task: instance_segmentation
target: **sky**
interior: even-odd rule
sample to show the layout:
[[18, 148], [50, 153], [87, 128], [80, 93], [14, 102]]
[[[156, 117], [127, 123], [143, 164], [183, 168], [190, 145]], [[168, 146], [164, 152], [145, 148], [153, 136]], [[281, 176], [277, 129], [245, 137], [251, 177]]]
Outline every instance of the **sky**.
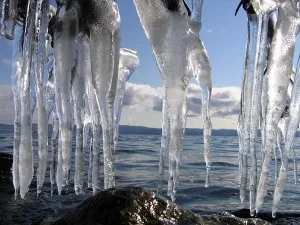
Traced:
[[[246, 13], [241, 9], [237, 16], [233, 15], [240, 0], [205, 0], [203, 7], [202, 29], [200, 35], [201, 40], [203, 41], [209, 55], [212, 66], [212, 81], [213, 87], [211, 107], [212, 124], [215, 129], [235, 129], [239, 111], [240, 91], [242, 80], [246, 44], [247, 24]], [[160, 73], [157, 67], [150, 43], [146, 37], [141, 25], [134, 5], [133, 0], [119, 0], [118, 2], [121, 18], [121, 47], [135, 49], [138, 53], [140, 61], [140, 65], [136, 71], [132, 76], [126, 89], [126, 94], [124, 102], [124, 107], [121, 120], [121, 124], [154, 127], [161, 127], [162, 83]], [[13, 123], [13, 103], [11, 90], [11, 64], [12, 42], [1, 38], [0, 41], [0, 123]], [[187, 127], [202, 128], [201, 107], [201, 92], [199, 87], [196, 82], [192, 80], [189, 87], [188, 96], [188, 103], [189, 117], [187, 121]], [[299, 54], [299, 47], [297, 46], [295, 54], [295, 59]]]

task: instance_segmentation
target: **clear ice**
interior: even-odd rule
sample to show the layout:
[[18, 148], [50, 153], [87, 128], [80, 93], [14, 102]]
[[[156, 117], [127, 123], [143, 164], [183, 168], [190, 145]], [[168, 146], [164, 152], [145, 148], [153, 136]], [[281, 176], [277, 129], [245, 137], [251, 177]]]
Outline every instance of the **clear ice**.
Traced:
[[[251, 2], [255, 12], [248, 12], [248, 40], [242, 98], [242, 108], [238, 126], [238, 130], [240, 141], [240, 151], [239, 158], [240, 162], [241, 178], [240, 195], [243, 203], [246, 195], [247, 175], [247, 155], [250, 149], [251, 162], [250, 167], [250, 213], [253, 217], [255, 212], [258, 212], [262, 205], [267, 191], [269, 169], [272, 156], [274, 154], [275, 166], [275, 174], [276, 186], [273, 201], [273, 215], [274, 217], [281, 198], [286, 177], [286, 171], [289, 153], [292, 147], [294, 132], [298, 125], [297, 118], [293, 126], [289, 124], [293, 116], [290, 108], [293, 100], [289, 104], [288, 92], [292, 90], [292, 97], [295, 92], [296, 84], [293, 88], [290, 81], [293, 70], [293, 61], [297, 31], [299, 22], [298, 14], [297, 1], [293, 0], [280, 1], [270, 0], [252, 0]], [[256, 138], [259, 127], [260, 122], [262, 141], [262, 166], [258, 183], [257, 179]], [[279, 176], [277, 170], [278, 166], [277, 157], [277, 150], [279, 151], [282, 162]], [[255, 19], [254, 27], [251, 28], [251, 17]], [[284, 146], [282, 150], [281, 143], [282, 138], [284, 141]], [[296, 175], [296, 167], [294, 161], [294, 172]], [[252, 38], [252, 47], [249, 47], [251, 43]]]
[[32, 46], [35, 35], [34, 31], [35, 21], [35, 17], [36, 5], [34, 0], [29, 0], [28, 3], [24, 34], [23, 50], [22, 71], [22, 76], [20, 86], [21, 115], [21, 133], [20, 137], [19, 158], [19, 168], [20, 190], [20, 194], [21, 198], [24, 198], [26, 193], [28, 192], [29, 186], [33, 177], [33, 160], [32, 137], [32, 122], [31, 99], [30, 89], [31, 73], [31, 67], [33, 55]]
[[[289, 82], [289, 78], [292, 72], [293, 64], [293, 58], [295, 49], [296, 33], [298, 25], [297, 13], [298, 11], [295, 0], [289, 0], [279, 5], [279, 15], [271, 45], [266, 76], [265, 74], [267, 93], [267, 104], [265, 130], [265, 155], [257, 190], [256, 207], [256, 212], [258, 212], [263, 202], [267, 189], [268, 174], [272, 151], [276, 142], [276, 135], [280, 118], [286, 105], [287, 93]], [[275, 207], [280, 195], [278, 192], [283, 183], [284, 175], [280, 175], [284, 172], [280, 172], [279, 178], [278, 178], [275, 190], [273, 207]], [[282, 166], [282, 171], [284, 167], [284, 160]], [[282, 65], [279, 69], [277, 65]], [[273, 215], [275, 210], [273, 208]]]
[[177, 3], [178, 7], [177, 10], [171, 9], [171, 4], [168, 2], [156, 0], [150, 3], [142, 0], [135, 0], [135, 5], [142, 25], [148, 39], [150, 40], [157, 63], [161, 73], [164, 86], [164, 90], [162, 140], [160, 155], [159, 182], [159, 189], [163, 173], [163, 158], [164, 152], [168, 147], [169, 151], [169, 169], [168, 194], [174, 202], [178, 183], [178, 179], [183, 137], [185, 127], [187, 87], [190, 80], [191, 76], [195, 76], [200, 84], [202, 91], [204, 125], [205, 161], [206, 159], [207, 171], [206, 186], [209, 186], [210, 156], [211, 149], [210, 144], [211, 125], [208, 110], [208, 104], [210, 96], [211, 86], [210, 76], [211, 70], [206, 51], [198, 35], [201, 25], [201, 15], [202, 1], [195, 3], [194, 12], [191, 20], [189, 11], [181, 1]]
[[36, 25], [36, 42], [37, 47], [35, 52], [36, 58], [35, 64], [36, 86], [37, 112], [38, 112], [38, 149], [39, 161], [37, 173], [37, 193], [39, 194], [43, 185], [46, 173], [47, 163], [48, 141], [48, 122], [45, 104], [44, 90], [44, 86], [43, 82], [44, 78], [46, 62], [47, 37], [48, 29], [49, 7], [49, 0], [39, 0], [37, 4]]
[[55, 77], [55, 89], [56, 109], [59, 120], [59, 137], [58, 156], [56, 180], [59, 195], [61, 194], [63, 187], [68, 184], [72, 145], [71, 146], [72, 136], [72, 118], [71, 91], [71, 79], [75, 74], [77, 63], [78, 30], [79, 24], [78, 11], [78, 7], [76, 3], [69, 5], [61, 5], [58, 9], [54, 33], [54, 46], [55, 68], [54, 79]]
[[119, 73], [118, 78], [117, 89], [115, 98], [114, 109], [115, 107], [114, 116], [114, 150], [116, 150], [119, 134], [119, 126], [121, 115], [123, 103], [123, 101], [125, 93], [126, 83], [130, 78], [139, 65], [139, 59], [136, 51], [129, 49], [121, 48], [120, 51]]
[[[104, 178], [104, 188], [110, 188], [115, 186], [114, 155], [114, 144], [113, 140], [114, 134], [113, 126], [114, 112], [114, 102], [117, 85], [120, 48], [120, 17], [117, 3], [111, 0], [102, 0], [100, 1], [92, 0], [90, 6], [92, 11], [87, 23], [90, 30], [90, 50], [91, 60], [92, 82], [96, 97], [97, 102], [101, 117], [101, 122], [103, 137]], [[100, 154], [93, 146], [93, 154]], [[93, 158], [95, 163], [99, 163], [97, 159]], [[92, 145], [97, 144], [94, 139]]]
[[18, 0], [3, 0], [2, 3], [2, 15], [0, 23], [0, 32], [2, 36], [4, 36], [9, 39], [14, 39], [14, 32], [17, 21], [18, 11]]

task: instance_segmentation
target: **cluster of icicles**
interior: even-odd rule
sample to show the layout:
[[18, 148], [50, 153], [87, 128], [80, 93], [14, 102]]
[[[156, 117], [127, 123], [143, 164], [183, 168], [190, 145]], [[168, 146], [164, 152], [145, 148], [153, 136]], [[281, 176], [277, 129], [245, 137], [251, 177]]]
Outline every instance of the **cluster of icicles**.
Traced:
[[[245, 64], [242, 97], [242, 108], [238, 126], [238, 131], [240, 143], [239, 157], [241, 178], [240, 195], [241, 201], [244, 202], [246, 196], [247, 184], [247, 176], [249, 173], [250, 207], [250, 212], [252, 216], [261, 209], [264, 199], [267, 193], [269, 171], [271, 159], [273, 154], [275, 159], [275, 176], [276, 184], [273, 197], [273, 202], [272, 215], [275, 217], [284, 188], [286, 181], [288, 169], [288, 160], [293, 148], [293, 141], [296, 133], [300, 118], [300, 60], [294, 73], [293, 65], [296, 37], [299, 31], [300, 11], [298, 0], [252, 0], [250, 1], [242, 1], [248, 16], [248, 40]], [[260, 126], [261, 132], [261, 150], [262, 162], [260, 175], [258, 178], [257, 158], [256, 154], [257, 150], [257, 134]], [[277, 151], [280, 153], [281, 163], [280, 169], [278, 174]], [[294, 163], [294, 175], [296, 183], [296, 166]], [[248, 154], [250, 154], [250, 167], [247, 162]]]
[[[126, 83], [139, 64], [139, 60], [135, 51], [127, 49], [120, 49], [120, 17], [117, 3], [112, 0], [57, 0], [57, 10], [50, 5], [48, 0], [28, 0], [25, 20], [18, 19], [18, 0], [2, 0], [1, 35], [14, 40], [13, 65], [12, 79], [15, 109], [14, 138], [13, 182], [15, 190], [15, 198], [19, 195], [24, 198], [34, 175], [32, 137], [32, 115], [37, 110], [38, 139], [38, 163], [36, 172], [37, 182], [37, 193], [41, 193], [48, 162], [50, 171], [51, 195], [56, 182], [59, 195], [70, 182], [70, 166], [72, 155], [72, 126], [76, 127], [75, 167], [74, 188], [77, 194], [82, 192], [84, 187], [84, 153], [89, 152], [88, 187], [92, 187], [94, 194], [100, 189], [99, 183], [100, 171], [99, 165], [101, 149], [103, 147], [104, 181], [104, 189], [115, 186], [114, 156], [118, 137], [118, 130]], [[161, 145], [159, 169], [159, 190], [163, 179], [164, 169], [164, 155], [169, 149], [169, 171], [168, 194], [175, 200], [183, 138], [187, 113], [186, 101], [188, 84], [192, 76], [196, 78], [202, 90], [202, 110], [204, 122], [204, 153], [207, 169], [206, 185], [208, 187], [211, 161], [211, 124], [209, 114], [209, 103], [211, 92], [211, 68], [208, 56], [200, 37], [202, 0], [193, 2], [192, 13], [185, 1], [143, 0], [134, 0], [144, 30], [151, 43], [164, 83], [162, 141]], [[48, 122], [52, 122], [53, 128], [50, 144], [48, 142]]]
[[[84, 152], [89, 152], [88, 187], [92, 187], [94, 193], [99, 190], [101, 141], [103, 134], [104, 171], [105, 171], [104, 184], [105, 188], [113, 187], [115, 183], [114, 176], [114, 151], [118, 138], [118, 129], [126, 83], [139, 64], [139, 60], [136, 51], [125, 49], [119, 47], [119, 15], [116, 4], [112, 1], [109, 9], [115, 17], [110, 23], [102, 25], [102, 30], [90, 28], [90, 32], [88, 35], [81, 26], [79, 6], [75, 1], [70, 5], [60, 4], [55, 16], [55, 9], [49, 5], [49, 0], [28, 0], [26, 17], [23, 23], [17, 24], [17, 0], [6, 0], [2, 4], [1, 34], [14, 41], [12, 82], [15, 110], [13, 159], [13, 182], [15, 190], [15, 197], [19, 194], [23, 199], [33, 178], [32, 117], [35, 110], [37, 111], [38, 139], [38, 162], [36, 174], [37, 180], [37, 193], [41, 192], [44, 181], [48, 162], [50, 169], [51, 193], [56, 182], [59, 195], [70, 180], [69, 176], [72, 153], [72, 126], [76, 127], [75, 168], [74, 187], [77, 194], [83, 191], [84, 177]], [[48, 144], [48, 124], [51, 120], [53, 128], [50, 144]], [[52, 37], [49, 32], [49, 21], [56, 17]]]

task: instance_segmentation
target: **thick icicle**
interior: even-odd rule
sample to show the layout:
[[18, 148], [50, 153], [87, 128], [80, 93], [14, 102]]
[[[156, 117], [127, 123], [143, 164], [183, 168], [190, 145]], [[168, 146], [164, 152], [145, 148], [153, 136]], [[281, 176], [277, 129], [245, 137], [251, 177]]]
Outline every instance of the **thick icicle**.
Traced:
[[[296, 1], [294, 0], [287, 0], [279, 6], [279, 15], [271, 46], [269, 61], [266, 77], [267, 98], [266, 125], [265, 130], [266, 134], [265, 147], [265, 156], [262, 167], [261, 174], [257, 191], [256, 206], [256, 213], [260, 209], [267, 191], [267, 185], [269, 168], [272, 150], [275, 144], [278, 124], [283, 111], [286, 105], [287, 92], [289, 81], [289, 77], [292, 72], [293, 54], [294, 56], [296, 31], [298, 25]], [[284, 164], [283, 162], [282, 167], [276, 187], [274, 197], [273, 216], [276, 211], [276, 208], [279, 202], [283, 188], [283, 183], [285, 182], [284, 173]], [[278, 65], [281, 65], [279, 69]]]
[[84, 175], [83, 166], [84, 162], [83, 147], [83, 120], [84, 120], [83, 116], [84, 110], [83, 112], [84, 95], [85, 91], [84, 82], [84, 76], [90, 76], [90, 68], [91, 66], [89, 53], [90, 55], [89, 46], [88, 48], [89, 43], [87, 35], [81, 32], [79, 36], [78, 49], [78, 61], [77, 72], [73, 80], [72, 89], [73, 98], [74, 102], [74, 117], [76, 128], [76, 139], [75, 162], [75, 176], [74, 180], [75, 192], [77, 195], [83, 191], [83, 179]]
[[3, 0], [2, 3], [2, 15], [0, 25], [1, 29], [0, 34], [8, 39], [14, 39], [15, 26], [17, 21], [18, 11], [18, 0]]
[[36, 96], [37, 100], [38, 122], [38, 149], [39, 161], [37, 173], [37, 193], [40, 193], [43, 185], [46, 172], [47, 164], [48, 138], [48, 122], [45, 105], [44, 88], [43, 80], [44, 80], [45, 67], [47, 48], [47, 39], [48, 28], [49, 0], [38, 0], [38, 11], [36, 17], [36, 32], [37, 50], [35, 53], [37, 57], [36, 60]]
[[22, 60], [23, 62], [22, 56], [23, 32], [23, 28], [17, 25], [15, 29], [15, 38], [13, 44], [13, 54], [12, 58], [13, 62], [12, 67], [12, 87], [14, 103], [15, 114], [14, 127], [14, 133], [13, 156], [13, 181], [15, 192], [15, 198], [17, 198], [19, 191], [20, 184], [19, 175], [19, 149], [20, 143], [21, 121], [21, 111], [20, 92], [20, 88], [22, 77]]
[[[96, 1], [94, 0], [90, 2], [86, 2], [87, 5], [81, 6], [86, 9], [90, 9], [89, 14], [86, 16], [88, 25], [90, 29], [90, 44], [92, 76], [92, 81], [101, 117], [101, 123], [103, 131], [103, 146], [104, 168], [104, 189], [116, 186], [115, 185], [114, 157], [113, 128], [114, 102], [118, 76], [118, 72], [120, 48], [120, 17], [117, 3], [111, 0], [106, 0]], [[94, 160], [95, 162], [95, 154], [98, 154], [93, 147]], [[93, 139], [93, 144], [95, 144], [95, 139]]]
[[239, 125], [240, 133], [243, 133], [240, 137], [241, 141], [240, 158], [241, 173], [240, 190], [240, 199], [243, 204], [246, 196], [247, 182], [247, 155], [249, 151], [250, 147], [250, 131], [251, 109], [252, 91], [254, 75], [255, 64], [256, 41], [258, 26], [258, 20], [257, 15], [253, 14], [248, 14], [248, 40], [247, 44], [246, 57], [244, 69], [243, 87], [242, 96], [242, 108], [241, 112]]
[[19, 154], [19, 165], [20, 187], [20, 192], [21, 198], [24, 198], [26, 193], [28, 192], [29, 186], [33, 177], [33, 161], [32, 138], [32, 118], [30, 92], [30, 77], [31, 71], [32, 49], [32, 44], [34, 39], [35, 23], [35, 16], [36, 2], [33, 0], [29, 0], [27, 8], [27, 14], [25, 26], [23, 48], [22, 78], [20, 89], [21, 111], [21, 132]]
[[[282, 162], [279, 175], [274, 192], [273, 205], [272, 212], [272, 216], [275, 217], [279, 204], [280, 200], [282, 196], [286, 180], [287, 172], [287, 168], [288, 160], [290, 152], [293, 147], [293, 143], [296, 132], [299, 124], [300, 118], [300, 64], [300, 55], [298, 61], [297, 68], [294, 85], [292, 91], [291, 101], [290, 106], [290, 115], [286, 131], [284, 149], [282, 153]], [[296, 2], [284, 4], [280, 7], [280, 13], [288, 13], [288, 15], [294, 15], [288, 20], [283, 17], [278, 20], [282, 23], [280, 25], [290, 28], [290, 33], [286, 37], [292, 44], [289, 49], [286, 49], [288, 54], [283, 56], [289, 57], [290, 61], [286, 67], [287, 72], [292, 70], [292, 61], [294, 52], [295, 44], [295, 37], [297, 26], [297, 22], [296, 18], [297, 13]], [[278, 31], [281, 31], [282, 27], [278, 27]]]
[[[169, 171], [168, 194], [174, 202], [178, 179], [180, 156], [182, 151], [184, 106], [186, 102], [187, 85], [190, 78], [187, 74], [187, 50], [189, 25], [188, 24], [188, 19], [182, 2], [177, 4], [177, 11], [173, 12], [169, 10], [171, 6], [169, 2], [152, 1], [151, 3], [143, 0], [135, 0], [135, 5], [145, 32], [148, 38], [151, 42], [158, 66], [161, 72], [166, 92], [166, 100], [168, 115], [170, 119], [170, 132], [169, 155]], [[153, 24], [160, 24], [160, 26], [153, 26]], [[154, 11], [157, 16], [153, 16]]]
[[78, 9], [76, 3], [67, 6], [63, 4], [58, 10], [54, 32], [54, 44], [55, 66], [55, 84], [56, 108], [59, 121], [59, 138], [58, 159], [56, 180], [58, 188], [58, 193], [61, 194], [62, 189], [68, 182], [68, 178], [70, 167], [71, 152], [72, 148], [71, 144], [72, 138], [72, 122], [71, 89], [71, 78], [74, 74], [77, 61], [78, 25], [79, 27], [78, 16]]
[[139, 59], [137, 55], [137, 52], [133, 50], [122, 48], [120, 50], [119, 75], [118, 76], [117, 90], [115, 98], [114, 109], [115, 107], [114, 116], [114, 150], [116, 150], [117, 142], [118, 144], [119, 132], [119, 126], [121, 115], [123, 103], [123, 101], [125, 93], [126, 83], [130, 78], [133, 73], [139, 65]]

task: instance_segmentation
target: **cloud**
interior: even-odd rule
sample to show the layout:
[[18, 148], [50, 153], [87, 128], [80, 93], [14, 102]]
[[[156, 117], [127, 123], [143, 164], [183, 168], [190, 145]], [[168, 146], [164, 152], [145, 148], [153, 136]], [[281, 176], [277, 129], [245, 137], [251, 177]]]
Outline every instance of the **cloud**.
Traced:
[[[128, 83], [126, 89], [124, 101], [124, 110], [127, 111], [128, 116], [130, 116], [130, 112], [138, 112], [143, 116], [148, 117], [154, 114], [161, 115], [162, 107], [163, 103], [162, 99], [163, 95], [163, 87], [152, 87], [149, 85]], [[212, 118], [225, 119], [230, 119], [234, 118], [239, 114], [240, 108], [240, 88], [234, 87], [224, 87], [220, 88], [213, 88], [211, 97], [210, 110]], [[9, 124], [13, 123], [14, 117], [13, 97], [10, 85], [0, 85], [0, 123], [4, 123]], [[201, 108], [202, 104], [200, 87], [196, 84], [190, 84], [188, 88], [187, 102], [188, 112], [188, 116], [192, 118], [201, 116]]]
[[207, 29], [207, 33], [212, 33], [213, 30], [211, 29]]
[[[148, 85], [134, 84], [128, 83], [126, 90], [124, 102], [124, 107], [127, 107], [141, 110], [152, 111], [162, 111], [162, 104], [163, 90], [161, 87], [155, 88]], [[240, 109], [240, 88], [234, 87], [225, 87], [221, 88], [213, 88], [211, 97], [211, 101], [210, 106], [211, 116], [218, 117], [227, 117], [238, 116]], [[202, 104], [201, 95], [201, 91], [200, 87], [196, 84], [190, 84], [188, 88], [187, 100], [188, 114], [189, 117], [195, 117], [201, 115], [201, 108]]]

